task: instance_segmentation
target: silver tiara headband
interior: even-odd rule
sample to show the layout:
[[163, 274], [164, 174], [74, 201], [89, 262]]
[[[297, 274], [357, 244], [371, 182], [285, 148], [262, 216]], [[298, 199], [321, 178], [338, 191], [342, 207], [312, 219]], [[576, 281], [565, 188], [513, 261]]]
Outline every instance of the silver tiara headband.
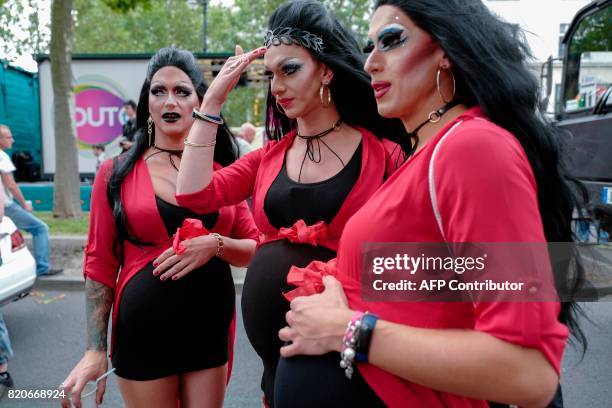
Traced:
[[288, 27], [280, 27], [273, 30], [269, 30], [266, 34], [264, 40], [264, 45], [268, 48], [272, 45], [279, 45], [283, 44], [288, 45], [296, 44], [312, 50], [321, 53], [323, 49], [323, 41], [321, 37], [304, 30]]

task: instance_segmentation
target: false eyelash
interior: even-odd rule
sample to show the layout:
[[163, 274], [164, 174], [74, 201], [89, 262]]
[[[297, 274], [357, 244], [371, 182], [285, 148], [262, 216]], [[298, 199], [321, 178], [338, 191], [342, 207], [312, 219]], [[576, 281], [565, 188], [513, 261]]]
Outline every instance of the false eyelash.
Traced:
[[176, 91], [179, 92], [183, 93], [184, 96], [189, 96], [193, 93], [192, 92], [190, 89], [184, 88], [177, 88]]
[[297, 64], [287, 64], [282, 67], [283, 72], [285, 75], [289, 75], [294, 73], [299, 70], [302, 66], [303, 65]]
[[150, 93], [156, 96], [165, 91], [164, 90], [162, 87], [155, 87], [151, 89], [150, 88]]
[[402, 37], [403, 30], [397, 29], [387, 29], [380, 35], [378, 41], [380, 45], [380, 49], [383, 51], [388, 51], [403, 45], [406, 42], [407, 38], [406, 36]]

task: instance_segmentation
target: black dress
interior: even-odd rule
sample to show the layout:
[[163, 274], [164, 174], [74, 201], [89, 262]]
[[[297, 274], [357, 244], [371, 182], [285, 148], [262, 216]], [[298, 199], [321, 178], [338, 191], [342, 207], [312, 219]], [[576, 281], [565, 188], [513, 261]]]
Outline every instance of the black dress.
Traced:
[[[264, 369], [261, 386], [269, 405], [274, 407], [274, 382], [282, 344], [277, 332], [286, 325], [285, 315], [289, 308], [289, 303], [282, 294], [293, 288], [286, 283], [286, 277], [291, 266], [305, 267], [313, 260], [328, 261], [336, 256], [335, 251], [322, 247], [292, 243], [286, 240], [277, 240], [263, 245], [258, 249], [249, 266], [242, 292], [242, 312], [246, 333], [254, 349], [262, 359]], [[302, 219], [308, 226], [322, 220], [329, 225], [347, 197], [360, 175], [362, 155], [361, 143], [348, 163], [338, 174], [327, 180], [315, 183], [298, 183], [290, 179], [284, 165], [267, 192], [264, 202], [264, 211], [271, 224], [276, 228], [290, 227], [298, 220]]]
[[[112, 358], [112, 363], [117, 375], [126, 379], [143, 381], [221, 366], [227, 362], [229, 357], [229, 326], [234, 315], [235, 301], [235, 289], [229, 265], [214, 256], [209, 262], [180, 279], [162, 281], [152, 274], [153, 266], [150, 262], [126, 284], [120, 300]], [[159, 212], [170, 237], [186, 218], [196, 218], [201, 220], [207, 229], [212, 229], [218, 220], [218, 212], [202, 215], [166, 202], [156, 197]]]

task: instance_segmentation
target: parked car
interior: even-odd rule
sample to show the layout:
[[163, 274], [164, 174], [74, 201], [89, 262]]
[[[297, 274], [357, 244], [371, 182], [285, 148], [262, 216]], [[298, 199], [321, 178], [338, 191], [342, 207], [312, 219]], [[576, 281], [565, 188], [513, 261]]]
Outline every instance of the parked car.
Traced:
[[36, 280], [36, 268], [34, 259], [26, 246], [23, 236], [9, 217], [4, 216], [0, 225], [0, 306], [27, 296], [31, 290]]

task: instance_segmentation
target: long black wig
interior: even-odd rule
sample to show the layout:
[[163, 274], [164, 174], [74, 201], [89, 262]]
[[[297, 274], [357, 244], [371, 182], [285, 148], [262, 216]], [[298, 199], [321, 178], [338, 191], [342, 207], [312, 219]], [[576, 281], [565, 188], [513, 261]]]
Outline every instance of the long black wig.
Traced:
[[[146, 77], [142, 86], [137, 107], [137, 129], [133, 146], [129, 150], [114, 161], [113, 170], [109, 179], [107, 190], [107, 198], [111, 207], [117, 232], [115, 244], [115, 252], [119, 255], [120, 244], [125, 240], [137, 245], [149, 245], [132, 236], [128, 231], [124, 206], [120, 196], [121, 186], [126, 176], [132, 171], [133, 167], [149, 146], [149, 140], [147, 130], [147, 121], [150, 115], [148, 106], [151, 81], [156, 72], [165, 67], [172, 66], [182, 70], [190, 78], [201, 103], [207, 88], [201, 69], [198, 65], [193, 54], [187, 51], [173, 47], [165, 47], [156, 52], [149, 62]], [[225, 124], [218, 127], [214, 155], [214, 160], [223, 166], [227, 166], [235, 161], [237, 148], [235, 139], [228, 126]], [[155, 132], [153, 128], [151, 144], [155, 142]]]
[[[536, 179], [539, 210], [541, 215], [546, 239], [550, 242], [573, 242], [572, 215], [575, 208], [584, 208], [586, 193], [584, 187], [568, 174], [562, 159], [562, 132], [553, 126], [540, 109], [540, 94], [539, 83], [528, 67], [527, 62], [531, 55], [523, 34], [516, 26], [502, 21], [491, 13], [481, 0], [376, 0], [375, 9], [386, 4], [400, 9], [419, 27], [431, 35], [452, 62], [452, 69], [456, 82], [456, 100], [469, 107], [478, 105], [492, 122], [509, 131], [518, 139], [526, 153]], [[565, 295], [576, 295], [584, 283], [584, 271], [576, 250], [570, 264], [556, 265], [555, 272], [558, 287]], [[563, 302], [559, 320], [568, 326], [574, 336], [586, 351], [587, 341], [577, 321], [577, 314], [583, 314], [576, 302]]]
[[[268, 30], [274, 30], [281, 27], [289, 27], [306, 31], [321, 37], [323, 41], [323, 49], [319, 52], [306, 48], [315, 59], [329, 67], [334, 73], [330, 86], [331, 97], [341, 118], [345, 123], [366, 128], [378, 137], [384, 137], [397, 142], [404, 140], [405, 130], [398, 119], [385, 119], [379, 115], [370, 78], [364, 69], [365, 57], [357, 41], [346, 28], [342, 26], [335, 16], [317, 0], [294, 0], [283, 4], [274, 11], [269, 20]], [[267, 97], [266, 118], [266, 136], [271, 140], [277, 140], [297, 126], [296, 121], [289, 119], [276, 105], [275, 100], [269, 88]]]

